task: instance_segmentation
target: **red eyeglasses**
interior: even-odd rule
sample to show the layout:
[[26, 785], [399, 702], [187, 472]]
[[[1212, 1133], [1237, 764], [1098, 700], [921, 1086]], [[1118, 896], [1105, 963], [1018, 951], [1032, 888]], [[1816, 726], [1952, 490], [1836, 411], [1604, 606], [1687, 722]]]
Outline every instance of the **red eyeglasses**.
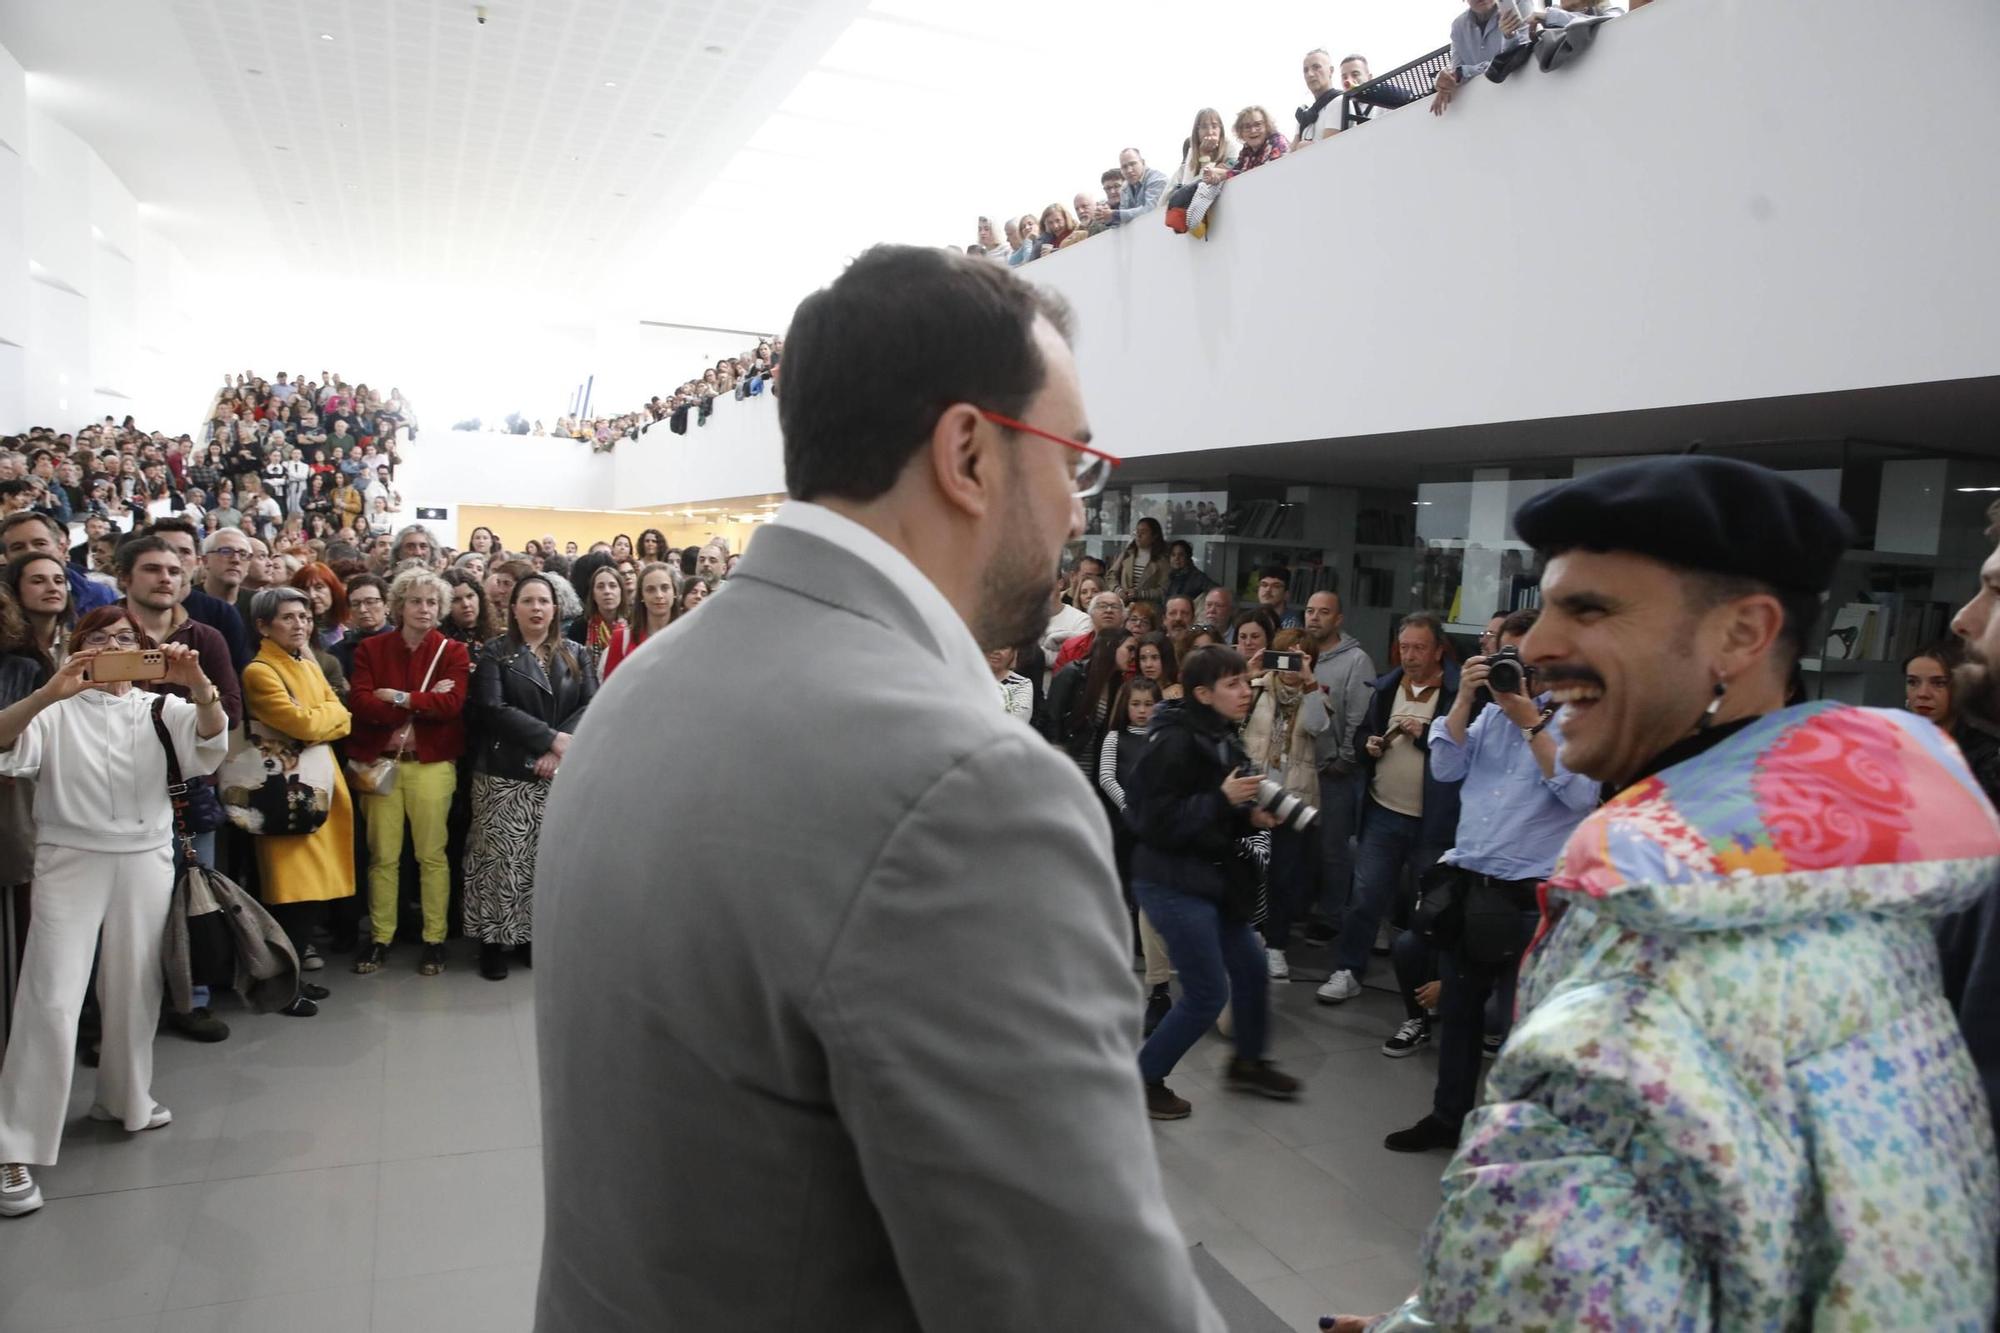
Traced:
[[1111, 472], [1121, 461], [1118, 457], [1079, 441], [1032, 426], [1001, 414], [983, 409], [977, 409], [982, 418], [1005, 429], [1027, 433], [1056, 443], [1076, 452], [1079, 456], [1073, 475], [1073, 495], [1077, 498], [1089, 498], [1100, 494], [1109, 480]]

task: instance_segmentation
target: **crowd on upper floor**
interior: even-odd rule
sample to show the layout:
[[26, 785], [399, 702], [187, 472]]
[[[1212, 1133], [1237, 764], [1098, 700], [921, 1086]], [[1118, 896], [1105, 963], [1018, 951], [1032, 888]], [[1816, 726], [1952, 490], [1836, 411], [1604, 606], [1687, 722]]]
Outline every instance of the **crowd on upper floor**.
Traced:
[[[1354, 95], [1376, 79], [1367, 57], [1351, 53], [1336, 62], [1327, 49], [1317, 47], [1302, 58], [1302, 74], [1308, 100], [1291, 113], [1289, 134], [1284, 120], [1258, 105], [1245, 106], [1229, 119], [1213, 107], [1199, 109], [1169, 173], [1149, 165], [1140, 148], [1127, 146], [1101, 174], [1097, 190], [1079, 190], [1066, 202], [1060, 199], [1035, 212], [977, 220], [977, 238], [965, 251], [1020, 267], [1163, 208], [1169, 228], [1203, 237], [1206, 211], [1229, 179], [1417, 100], [1415, 92], [1386, 82]], [[1452, 23], [1448, 60], [1433, 78], [1434, 112], [1442, 114], [1459, 87], [1482, 74], [1498, 82], [1538, 53], [1544, 69], [1553, 69], [1582, 49], [1598, 22], [1625, 12], [1622, 7], [1595, 0], [1560, 0], [1544, 10], [1538, 0], [1467, 0], [1467, 11]]]

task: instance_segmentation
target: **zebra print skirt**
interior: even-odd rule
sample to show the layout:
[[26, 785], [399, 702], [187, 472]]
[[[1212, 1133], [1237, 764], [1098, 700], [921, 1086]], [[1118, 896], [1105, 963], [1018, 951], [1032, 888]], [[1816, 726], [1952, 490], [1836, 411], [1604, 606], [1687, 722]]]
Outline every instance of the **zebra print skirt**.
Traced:
[[466, 935], [483, 943], [514, 945], [532, 941], [532, 894], [538, 841], [550, 784], [542, 781], [521, 781], [476, 772], [472, 778], [470, 831], [467, 837], [462, 927]]

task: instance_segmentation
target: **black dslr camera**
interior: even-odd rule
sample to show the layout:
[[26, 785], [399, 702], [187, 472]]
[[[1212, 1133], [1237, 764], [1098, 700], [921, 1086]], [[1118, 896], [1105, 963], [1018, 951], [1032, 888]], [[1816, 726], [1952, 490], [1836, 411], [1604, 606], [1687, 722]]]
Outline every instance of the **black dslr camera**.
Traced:
[[1524, 693], [1531, 669], [1522, 661], [1517, 648], [1509, 646], [1500, 649], [1487, 658], [1488, 674], [1486, 684], [1494, 695]]

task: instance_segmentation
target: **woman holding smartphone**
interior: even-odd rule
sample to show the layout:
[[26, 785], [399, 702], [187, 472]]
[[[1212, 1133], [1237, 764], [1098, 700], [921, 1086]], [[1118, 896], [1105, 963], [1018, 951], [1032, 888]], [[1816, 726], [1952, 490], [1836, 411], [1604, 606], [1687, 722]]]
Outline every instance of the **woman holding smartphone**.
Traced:
[[171, 1112], [151, 1097], [152, 1043], [163, 993], [162, 942], [173, 885], [173, 814], [167, 791], [166, 754], [153, 725], [155, 700], [185, 778], [214, 772], [228, 752], [228, 730], [219, 689], [203, 674], [195, 650], [174, 643], [162, 646], [166, 681], [187, 690], [192, 701], [155, 695], [126, 680], [91, 682], [88, 668], [101, 653], [155, 649], [121, 606], [90, 611], [70, 634], [64, 664], [45, 684], [0, 712], [0, 776], [36, 780], [36, 848], [31, 915], [18, 991], [19, 1004], [0, 1076], [0, 1216], [20, 1216], [43, 1206], [31, 1169], [56, 1163], [74, 1069], [77, 1026], [95, 958], [103, 1017], [97, 1097], [89, 1115], [136, 1133], [171, 1123]]

